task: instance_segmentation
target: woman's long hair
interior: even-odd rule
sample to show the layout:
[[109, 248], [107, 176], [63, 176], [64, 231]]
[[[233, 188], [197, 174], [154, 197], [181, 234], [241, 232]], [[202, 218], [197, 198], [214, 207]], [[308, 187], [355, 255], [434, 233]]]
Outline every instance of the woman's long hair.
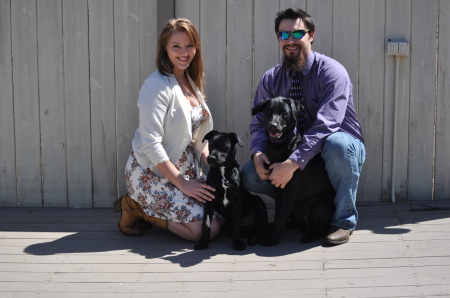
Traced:
[[157, 48], [156, 64], [158, 69], [161, 74], [168, 75], [173, 74], [173, 65], [168, 56], [166, 48], [171, 35], [175, 31], [186, 32], [192, 41], [194, 46], [196, 49], [196, 55], [187, 69], [189, 75], [200, 90], [204, 95], [204, 73], [200, 40], [198, 32], [193, 24], [188, 19], [180, 18], [175, 19], [170, 19], [164, 26], [161, 32], [158, 43]]

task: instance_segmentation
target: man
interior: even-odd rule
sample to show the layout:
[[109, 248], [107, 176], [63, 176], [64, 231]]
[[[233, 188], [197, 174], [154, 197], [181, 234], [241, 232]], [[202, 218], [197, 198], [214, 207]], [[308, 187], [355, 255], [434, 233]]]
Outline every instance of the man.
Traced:
[[283, 62], [268, 70], [263, 76], [257, 88], [254, 100], [255, 106], [264, 99], [280, 96], [287, 97], [297, 97], [290, 92], [293, 84], [300, 84], [301, 90], [297, 100], [305, 106], [303, 120], [299, 120], [304, 126], [304, 135], [299, 146], [285, 162], [273, 164], [268, 170], [263, 165], [269, 162], [265, 150], [267, 139], [262, 112], [253, 116], [250, 125], [251, 140], [250, 145], [252, 160], [246, 163], [242, 169], [243, 185], [248, 191], [266, 194], [273, 197], [276, 187], [284, 188], [296, 170], [302, 170], [316, 154], [321, 154], [326, 164], [326, 170], [336, 193], [334, 200], [336, 209], [326, 240], [331, 245], [346, 243], [356, 226], [358, 218], [356, 206], [356, 195], [360, 174], [366, 155], [362, 134], [354, 107], [351, 81], [345, 68], [337, 61], [311, 50], [315, 34], [315, 26], [311, 17], [304, 10], [290, 8], [278, 13], [275, 22], [275, 30], [283, 56]]

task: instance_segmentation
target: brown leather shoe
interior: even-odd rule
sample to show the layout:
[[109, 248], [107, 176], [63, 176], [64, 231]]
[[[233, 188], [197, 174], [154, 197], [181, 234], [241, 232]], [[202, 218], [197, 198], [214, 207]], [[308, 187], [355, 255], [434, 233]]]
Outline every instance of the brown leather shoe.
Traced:
[[326, 239], [327, 244], [336, 245], [343, 244], [348, 242], [351, 234], [352, 234], [352, 231], [335, 226], [332, 225], [329, 230]]

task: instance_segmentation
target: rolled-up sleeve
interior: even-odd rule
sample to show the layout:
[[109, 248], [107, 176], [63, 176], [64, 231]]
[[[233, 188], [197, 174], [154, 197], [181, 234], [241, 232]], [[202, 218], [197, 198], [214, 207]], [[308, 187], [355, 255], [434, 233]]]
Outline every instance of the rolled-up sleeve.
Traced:
[[169, 104], [169, 91], [166, 83], [162, 82], [159, 80], [147, 80], [141, 89], [138, 100], [139, 116], [139, 125], [138, 129], [141, 137], [141, 150], [154, 165], [170, 160], [163, 146], [162, 141], [164, 137], [164, 123]]

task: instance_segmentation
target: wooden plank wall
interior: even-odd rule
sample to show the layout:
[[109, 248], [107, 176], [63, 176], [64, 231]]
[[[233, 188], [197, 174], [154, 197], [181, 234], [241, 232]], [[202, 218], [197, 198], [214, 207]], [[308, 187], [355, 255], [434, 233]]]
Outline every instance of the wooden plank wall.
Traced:
[[397, 124], [398, 128], [395, 168], [395, 192], [397, 201], [450, 199], [450, 159], [447, 153], [450, 149], [449, 114], [450, 80], [450, 35], [449, 31], [450, 3], [445, 0], [338, 0], [226, 0], [220, 1], [168, 0], [0, 0], [0, 151], [0, 206], [61, 207], [110, 207], [116, 196], [124, 191], [123, 171], [137, 124], [137, 96], [143, 80], [153, 71], [156, 43], [160, 28], [172, 16], [189, 18], [197, 27], [201, 35], [207, 84], [206, 89], [207, 99], [214, 117], [216, 130], [236, 131], [247, 146], [238, 152], [239, 163], [244, 164], [248, 158], [248, 125], [253, 94], [262, 74], [279, 61], [280, 54], [273, 27], [276, 12], [287, 7], [300, 7], [307, 10], [316, 22], [316, 33], [313, 49], [336, 59], [347, 68], [354, 86], [354, 98], [365, 136], [368, 155], [357, 196], [359, 202], [378, 202], [391, 200], [395, 58], [384, 53], [387, 39], [411, 42], [411, 55], [400, 59]]
[[87, 207], [110, 207], [112, 202], [124, 188], [123, 171], [137, 124], [137, 112], [136, 101], [141, 83], [154, 68], [155, 44], [157, 37], [157, 2], [142, 0], [116, 1], [108, 0], [0, 0], [0, 95], [1, 100], [0, 157], [0, 206]]

